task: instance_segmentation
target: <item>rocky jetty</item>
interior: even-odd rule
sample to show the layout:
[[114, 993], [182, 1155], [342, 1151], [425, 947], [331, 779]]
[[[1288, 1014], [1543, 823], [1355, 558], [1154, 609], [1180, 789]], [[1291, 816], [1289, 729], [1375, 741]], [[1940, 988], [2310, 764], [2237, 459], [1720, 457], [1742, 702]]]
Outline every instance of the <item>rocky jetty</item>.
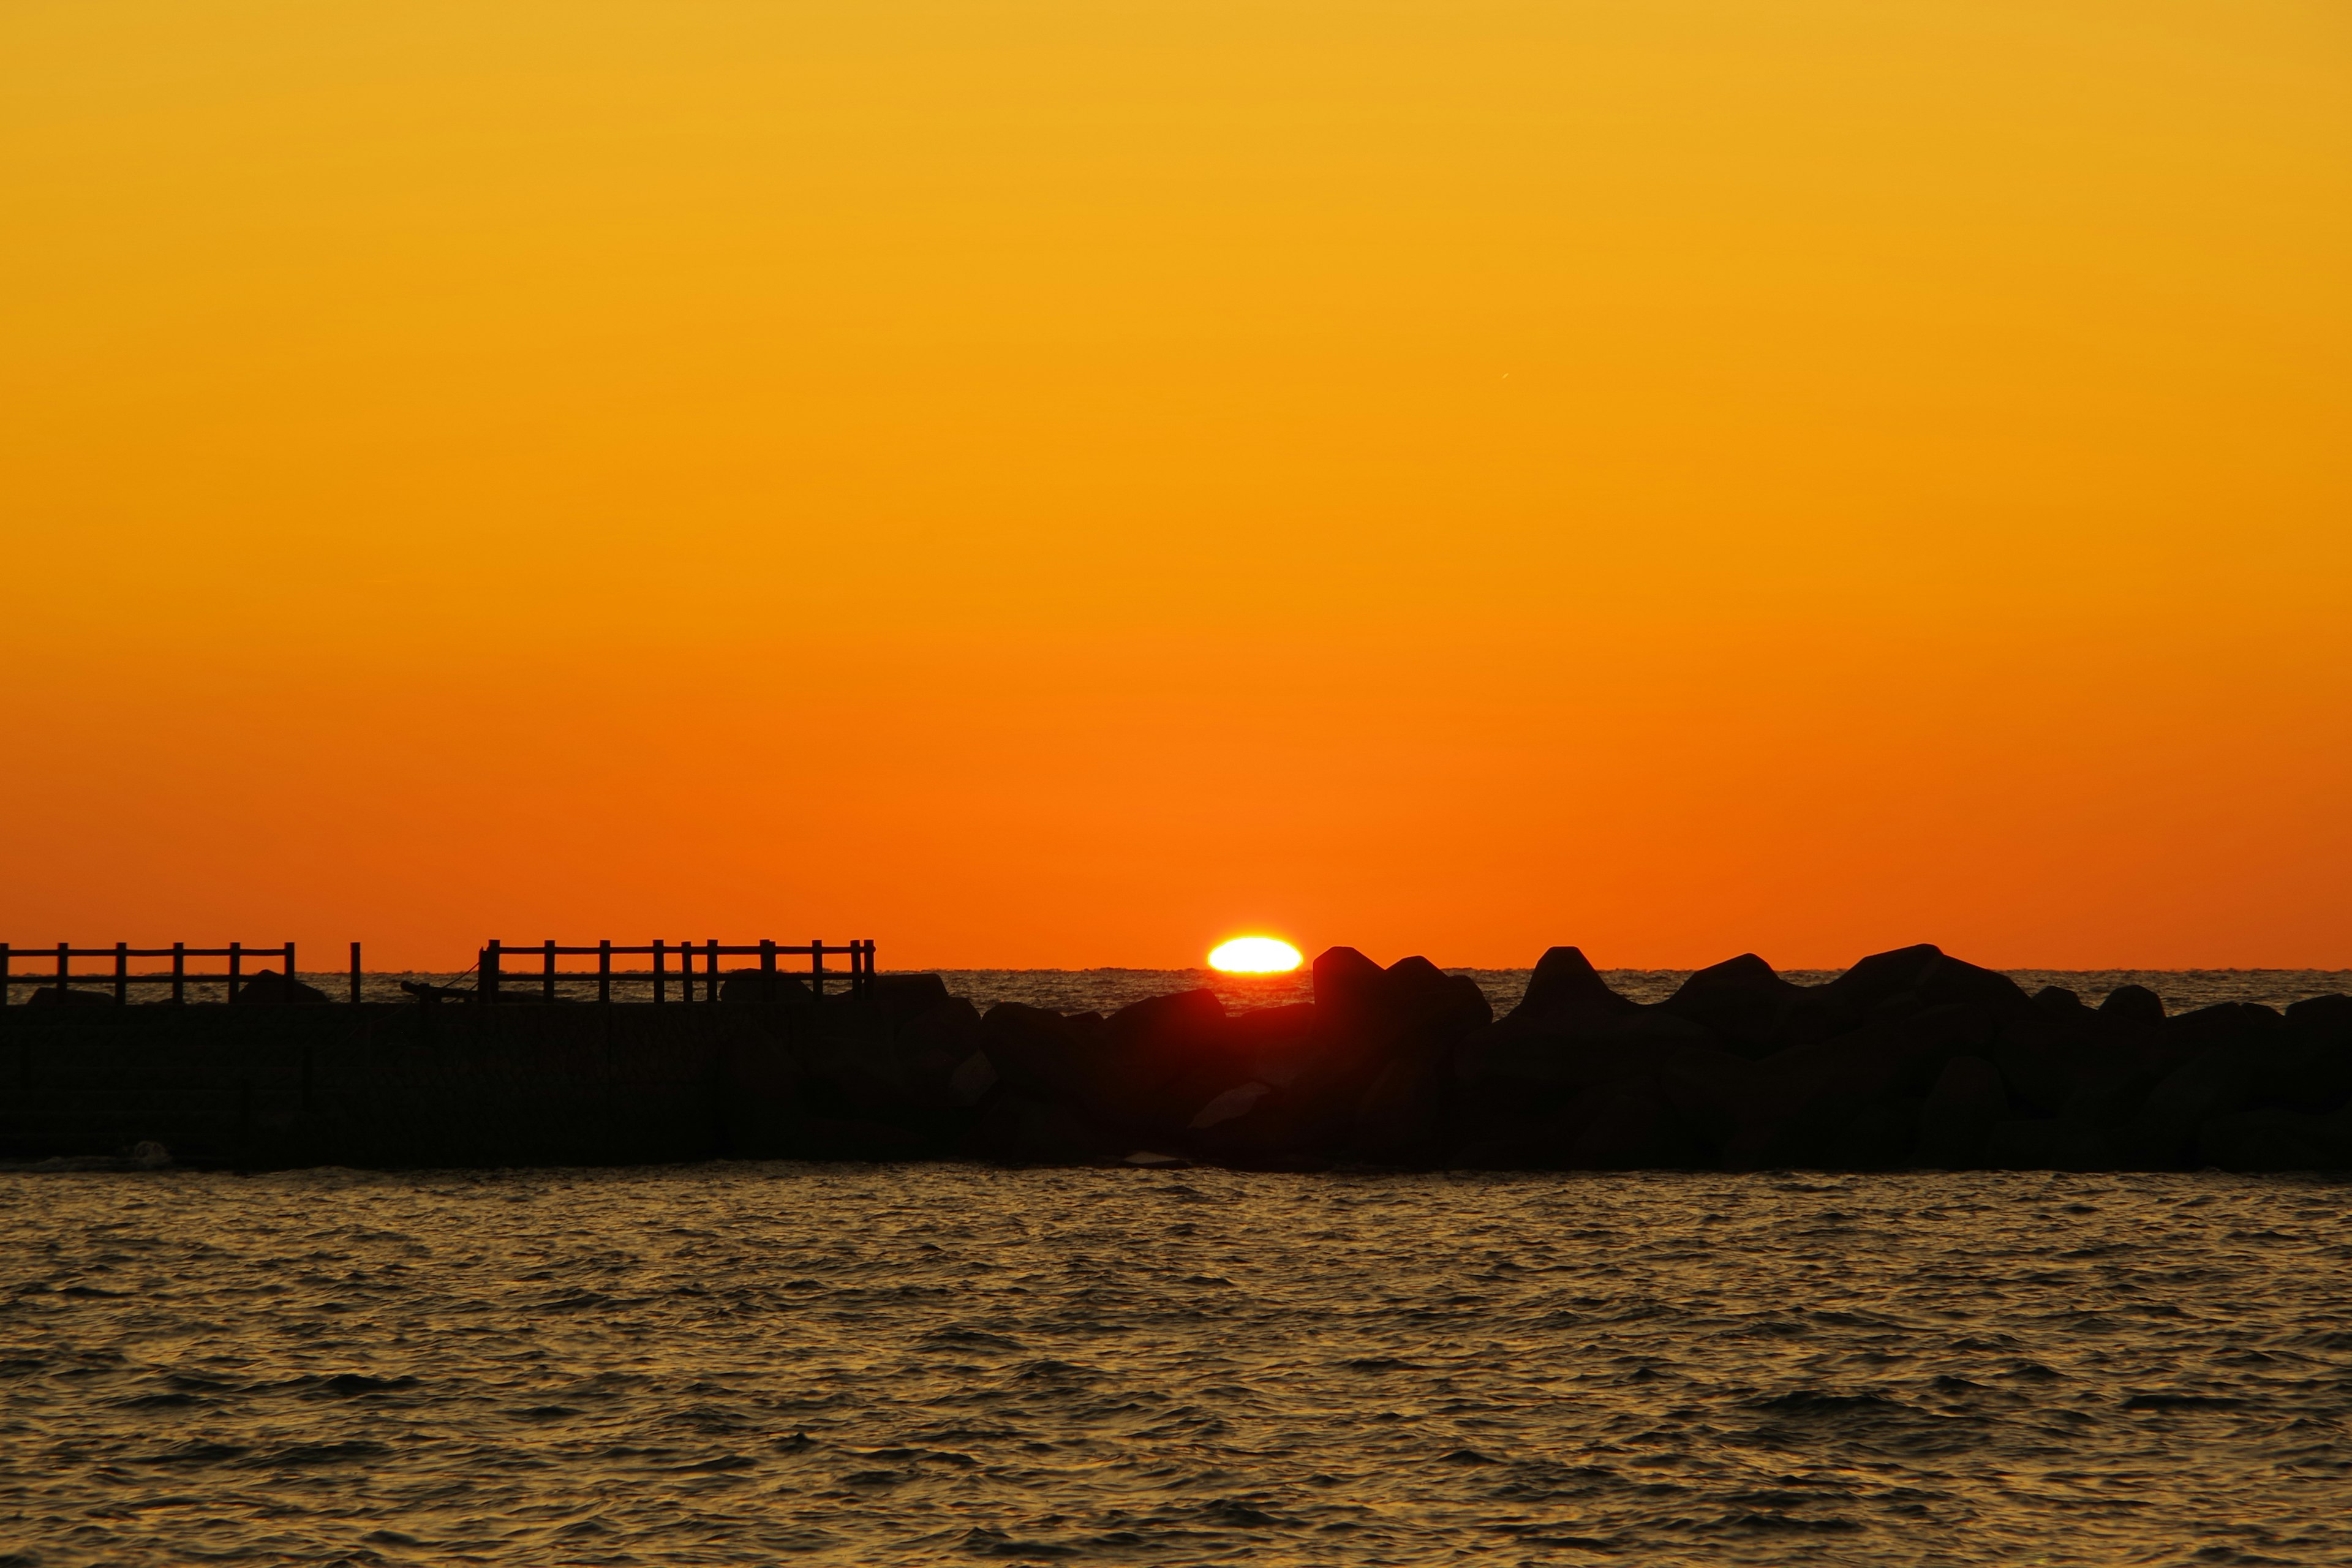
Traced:
[[1574, 947], [1545, 953], [1519, 1005], [1497, 1020], [1476, 985], [1414, 956], [1382, 968], [1352, 949], [1334, 948], [1316, 960], [1313, 1003], [1231, 1015], [1206, 990], [1160, 996], [1101, 1017], [1005, 1004], [982, 1016], [926, 981], [886, 980], [896, 1091], [818, 1075], [809, 1089], [872, 1122], [908, 1129], [928, 1149], [1004, 1161], [1055, 1162], [1172, 1156], [1244, 1166], [1309, 1169], [1341, 1163], [1477, 1169], [2300, 1169], [2352, 1167], [2352, 997], [2317, 996], [2284, 1009], [2235, 1004], [2170, 1016], [2151, 992], [2127, 985], [2092, 1005], [2062, 988], [2029, 995], [2008, 977], [1922, 945], [1869, 956], [1825, 985], [1792, 984], [1751, 953], [1696, 973], [1669, 1000], [1644, 1005], [1613, 992]]
[[1748, 953], [1693, 974], [1669, 999], [1647, 1005], [1613, 992], [1575, 948], [1546, 952], [1517, 1008], [1497, 1019], [1477, 984], [1414, 956], [1383, 967], [1345, 947], [1315, 961], [1313, 1002], [1231, 1014], [1208, 990], [1157, 996], [1106, 1016], [1005, 1004], [982, 1014], [932, 975], [877, 975], [866, 996], [820, 996], [784, 976], [730, 975], [717, 1003], [533, 1005], [527, 992], [485, 1006], [434, 986], [416, 1003], [322, 1006], [310, 988], [257, 976], [235, 1006], [73, 1005], [78, 996], [0, 1013], [0, 1161], [129, 1156], [149, 1140], [191, 1164], [510, 1165], [752, 1158], [1177, 1163], [1304, 1170], [1349, 1165], [1433, 1169], [1816, 1169], [2304, 1170], [2352, 1168], [2352, 997], [2320, 995], [2284, 1008], [2230, 1004], [2172, 1016], [2150, 991], [2127, 985], [2092, 1004], [2061, 988], [2029, 995], [2010, 979], [1923, 945], [1870, 956], [1825, 985], [1796, 985]]

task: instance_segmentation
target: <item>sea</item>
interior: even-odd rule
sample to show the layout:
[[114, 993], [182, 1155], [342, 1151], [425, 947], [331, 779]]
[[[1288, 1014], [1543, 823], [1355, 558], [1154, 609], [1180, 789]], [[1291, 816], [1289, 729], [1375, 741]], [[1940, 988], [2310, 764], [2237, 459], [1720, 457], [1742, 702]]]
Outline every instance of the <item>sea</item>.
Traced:
[[[644, 1170], [0, 1171], [0, 1564], [856, 1564], [1033, 1563], [1171, 1564], [2339, 1564], [2352, 1561], [2352, 1183], [2324, 1177], [1976, 1173], [1394, 1173], [730, 1163]], [[950, 974], [973, 999], [1097, 1009], [1199, 980], [1181, 971]], [[2341, 973], [2023, 975], [2095, 996], [2129, 979], [2183, 1006], [2351, 989]], [[1295, 999], [1288, 977], [1215, 984], [1236, 1006]], [[1612, 977], [1632, 994], [1662, 994], [1675, 976]], [[1525, 972], [1477, 975], [1504, 1004]]]

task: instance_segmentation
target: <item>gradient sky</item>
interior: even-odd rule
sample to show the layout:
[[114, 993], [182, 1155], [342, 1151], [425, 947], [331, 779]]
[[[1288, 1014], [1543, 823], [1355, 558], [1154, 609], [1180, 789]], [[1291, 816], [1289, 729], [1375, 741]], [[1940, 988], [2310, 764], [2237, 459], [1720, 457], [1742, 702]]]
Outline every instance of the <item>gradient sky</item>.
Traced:
[[1184, 964], [1239, 931], [1496, 966], [1575, 942], [1604, 965], [1696, 965], [1747, 949], [1802, 967], [1917, 940], [2011, 966], [2352, 966], [2352, 13], [2335, 0], [15, 0], [0, 12], [0, 647], [12, 696], [0, 769], [0, 941], [367, 942], [377, 965], [463, 964], [480, 941], [877, 938], [885, 966]]

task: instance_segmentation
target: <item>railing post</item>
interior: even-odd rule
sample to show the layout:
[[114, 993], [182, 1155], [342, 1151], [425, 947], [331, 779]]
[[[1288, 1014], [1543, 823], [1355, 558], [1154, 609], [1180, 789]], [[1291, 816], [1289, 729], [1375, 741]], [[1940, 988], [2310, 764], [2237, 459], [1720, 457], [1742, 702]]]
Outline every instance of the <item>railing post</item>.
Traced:
[[288, 995], [290, 1002], [292, 994], [291, 987], [296, 983], [296, 944], [289, 940], [284, 946], [283, 952], [285, 978], [287, 983]]
[[811, 945], [812, 967], [812, 992], [817, 997], [821, 999], [824, 993], [824, 944], [820, 939], [813, 939]]
[[493, 938], [482, 952], [478, 982], [478, 997], [486, 1004], [496, 1004], [499, 986], [500, 942]]
[[128, 951], [126, 942], [117, 942], [115, 955], [114, 994], [117, 1005], [127, 1005], [128, 968]]
[[175, 942], [173, 947], [172, 999], [173, 1004], [184, 1004], [185, 958], [185, 948], [184, 942]]
[[362, 1003], [362, 942], [354, 941], [350, 943], [350, 1001], [353, 1005]]
[[611, 1001], [610, 989], [611, 976], [612, 943], [610, 939], [601, 939], [599, 952], [599, 984], [598, 999], [601, 1004], [607, 1004]]
[[57, 985], [60, 994], [59, 999], [62, 1004], [66, 993], [69, 988], [71, 951], [68, 943], [60, 942], [57, 950]]
[[719, 998], [719, 942], [716, 939], [709, 939], [707, 944], [707, 956], [705, 969], [705, 1003], [716, 1004]]
[[776, 971], [776, 944], [772, 939], [763, 939], [760, 944], [760, 965], [761, 973], [761, 994], [762, 1002], [772, 1003], [776, 1000], [775, 974]]
[[242, 953], [241, 943], [233, 942], [229, 944], [227, 980], [227, 999], [229, 1003], [235, 1004], [240, 985]]
[[9, 981], [10, 972], [10, 946], [5, 942], [0, 942], [0, 1006], [7, 1006], [12, 988]]
[[556, 944], [553, 939], [547, 939], [544, 944], [543, 976], [542, 989], [544, 1001], [551, 1005], [555, 999], [556, 968], [557, 962]]
[[666, 1004], [666, 984], [664, 963], [664, 944], [658, 938], [652, 942], [654, 999], [656, 1005]]

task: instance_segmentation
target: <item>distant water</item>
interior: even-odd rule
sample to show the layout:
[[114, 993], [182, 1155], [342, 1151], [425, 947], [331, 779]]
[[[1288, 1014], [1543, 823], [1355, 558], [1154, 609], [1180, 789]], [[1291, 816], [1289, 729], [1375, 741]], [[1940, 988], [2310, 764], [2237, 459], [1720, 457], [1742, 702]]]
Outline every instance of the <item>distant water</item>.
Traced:
[[1351, 1175], [772, 1164], [607, 1173], [0, 1174], [0, 1562], [17, 1564], [882, 1564], [1019, 1561], [1152, 1564], [2314, 1564], [2352, 1562], [2352, 1307], [2347, 1188], [2304, 1180], [2213, 1175]]
[[[1286, 976], [1231, 976], [1202, 969], [1099, 968], [1080, 970], [939, 970], [951, 991], [983, 1008], [1009, 1000], [1064, 1011], [1109, 1011], [1152, 995], [1207, 985], [1234, 1011], [1312, 1000], [1312, 975], [1306, 967]], [[2352, 971], [2273, 970], [2106, 971], [2009, 971], [2029, 992], [2052, 984], [2070, 987], [2093, 1004], [2122, 984], [2145, 984], [2165, 999], [2171, 1012], [2183, 1012], [2221, 1002], [2250, 1001], [2282, 1006], [2309, 995], [2352, 991]], [[1624, 994], [1645, 1003], [1664, 1000], [1689, 976], [1687, 970], [1615, 970], [1602, 972], [1606, 982]], [[1500, 1015], [1517, 1004], [1532, 971], [1526, 969], [1454, 969], [1476, 980]], [[404, 1001], [401, 980], [473, 986], [474, 975], [371, 973], [363, 977], [363, 996], [372, 1001]], [[651, 998], [650, 975], [617, 976], [618, 994], [632, 1001]], [[509, 987], [528, 992], [537, 985], [519, 952], [504, 981]], [[1837, 971], [1787, 971], [1784, 977], [1801, 984], [1821, 984], [1835, 977]], [[347, 994], [342, 976], [305, 975], [341, 1001]], [[560, 994], [593, 996], [593, 978], [563, 982]], [[669, 998], [679, 996], [674, 973], [667, 981]]]

